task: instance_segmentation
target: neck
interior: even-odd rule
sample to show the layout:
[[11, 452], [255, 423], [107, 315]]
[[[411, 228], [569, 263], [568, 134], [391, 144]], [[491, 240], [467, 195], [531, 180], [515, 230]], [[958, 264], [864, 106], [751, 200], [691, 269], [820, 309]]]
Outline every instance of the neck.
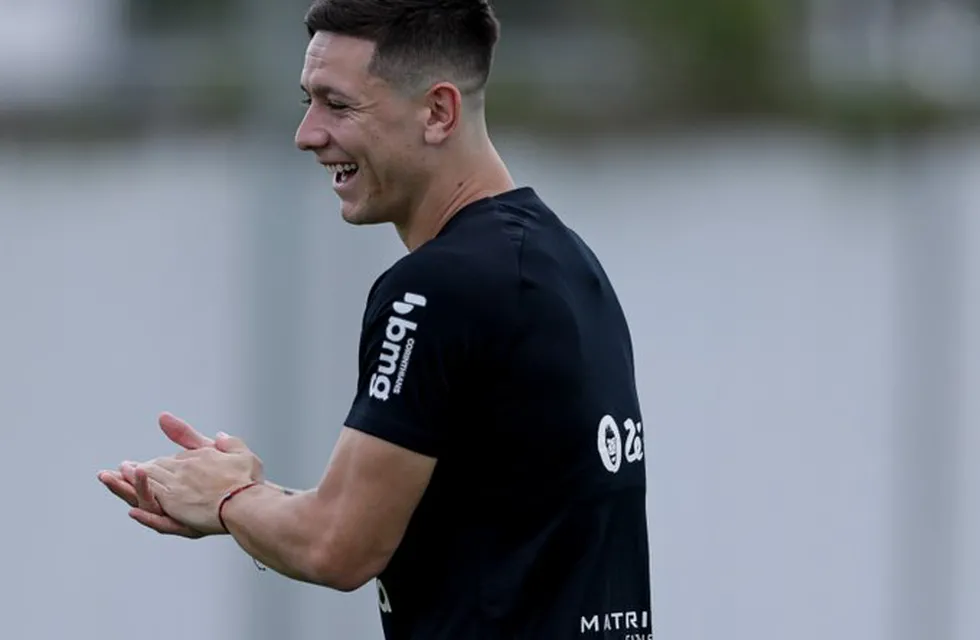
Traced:
[[435, 237], [457, 212], [466, 206], [481, 199], [492, 197], [513, 189], [515, 185], [503, 162], [490, 142], [486, 140], [485, 147], [468, 161], [456, 162], [450, 170], [439, 173], [404, 224], [396, 225], [401, 239], [409, 251], [413, 251]]

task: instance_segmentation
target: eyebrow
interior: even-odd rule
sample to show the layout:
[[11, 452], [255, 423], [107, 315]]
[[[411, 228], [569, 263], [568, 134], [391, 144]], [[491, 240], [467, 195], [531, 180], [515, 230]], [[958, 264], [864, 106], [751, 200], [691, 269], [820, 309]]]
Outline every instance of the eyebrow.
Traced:
[[348, 102], [354, 102], [353, 98], [335, 88], [328, 85], [313, 85], [309, 87], [305, 86], [301, 83], [300, 87], [303, 92], [309, 95], [315, 95], [324, 98], [335, 97]]

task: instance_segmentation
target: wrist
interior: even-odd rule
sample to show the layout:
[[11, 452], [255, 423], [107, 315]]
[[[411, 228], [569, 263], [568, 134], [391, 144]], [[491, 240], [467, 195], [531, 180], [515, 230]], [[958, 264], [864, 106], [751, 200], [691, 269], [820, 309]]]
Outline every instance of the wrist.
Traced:
[[237, 496], [243, 492], [263, 484], [261, 481], [252, 481], [238, 486], [225, 493], [219, 502], [217, 513], [218, 520], [224, 533], [230, 533], [224, 518], [224, 512], [227, 505]]

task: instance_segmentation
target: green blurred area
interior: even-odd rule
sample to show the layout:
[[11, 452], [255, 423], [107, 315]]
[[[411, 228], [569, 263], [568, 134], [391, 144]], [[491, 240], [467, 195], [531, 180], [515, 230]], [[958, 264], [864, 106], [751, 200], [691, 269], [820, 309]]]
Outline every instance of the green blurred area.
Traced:
[[[943, 104], [901, 82], [867, 83], [858, 91], [836, 91], [812, 81], [807, 46], [807, 4], [800, 0], [494, 0], [505, 30], [488, 100], [494, 125], [565, 134], [571, 131], [701, 126], [710, 122], [781, 121], [858, 135], [918, 131], [953, 125], [976, 116], [975, 108]], [[227, 64], [250, 45], [242, 35], [241, 0], [129, 0], [127, 22], [134, 43], [189, 32], [208, 43], [168, 96], [186, 116], [200, 122], [229, 122], [242, 115], [256, 97], [247, 69]], [[277, 0], [277, 6], [296, 15], [296, 39], [305, 38], [301, 20], [309, 0]], [[631, 53], [600, 58], [596, 43], [611, 36]], [[537, 34], [568, 34], [560, 52], [536, 45]], [[593, 46], [597, 52], [591, 68], [578, 68], [577, 50], [587, 59]], [[604, 81], [605, 72], [624, 79], [617, 84]], [[560, 86], [549, 71], [566, 78]]]

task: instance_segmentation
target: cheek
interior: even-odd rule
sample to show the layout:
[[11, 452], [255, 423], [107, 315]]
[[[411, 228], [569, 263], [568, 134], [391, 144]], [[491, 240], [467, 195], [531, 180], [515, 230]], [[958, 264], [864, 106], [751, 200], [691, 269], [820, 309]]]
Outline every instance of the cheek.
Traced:
[[378, 129], [374, 131], [374, 144], [380, 149], [384, 149], [388, 158], [399, 164], [400, 169], [411, 171], [420, 159], [421, 132], [412, 114], [404, 110], [400, 110], [386, 115], [384, 119], [380, 120]]
[[367, 142], [366, 154], [372, 171], [380, 181], [388, 183], [403, 180], [414, 173], [416, 161], [418, 155], [411, 145], [400, 132], [379, 132], [374, 132], [366, 138]]

